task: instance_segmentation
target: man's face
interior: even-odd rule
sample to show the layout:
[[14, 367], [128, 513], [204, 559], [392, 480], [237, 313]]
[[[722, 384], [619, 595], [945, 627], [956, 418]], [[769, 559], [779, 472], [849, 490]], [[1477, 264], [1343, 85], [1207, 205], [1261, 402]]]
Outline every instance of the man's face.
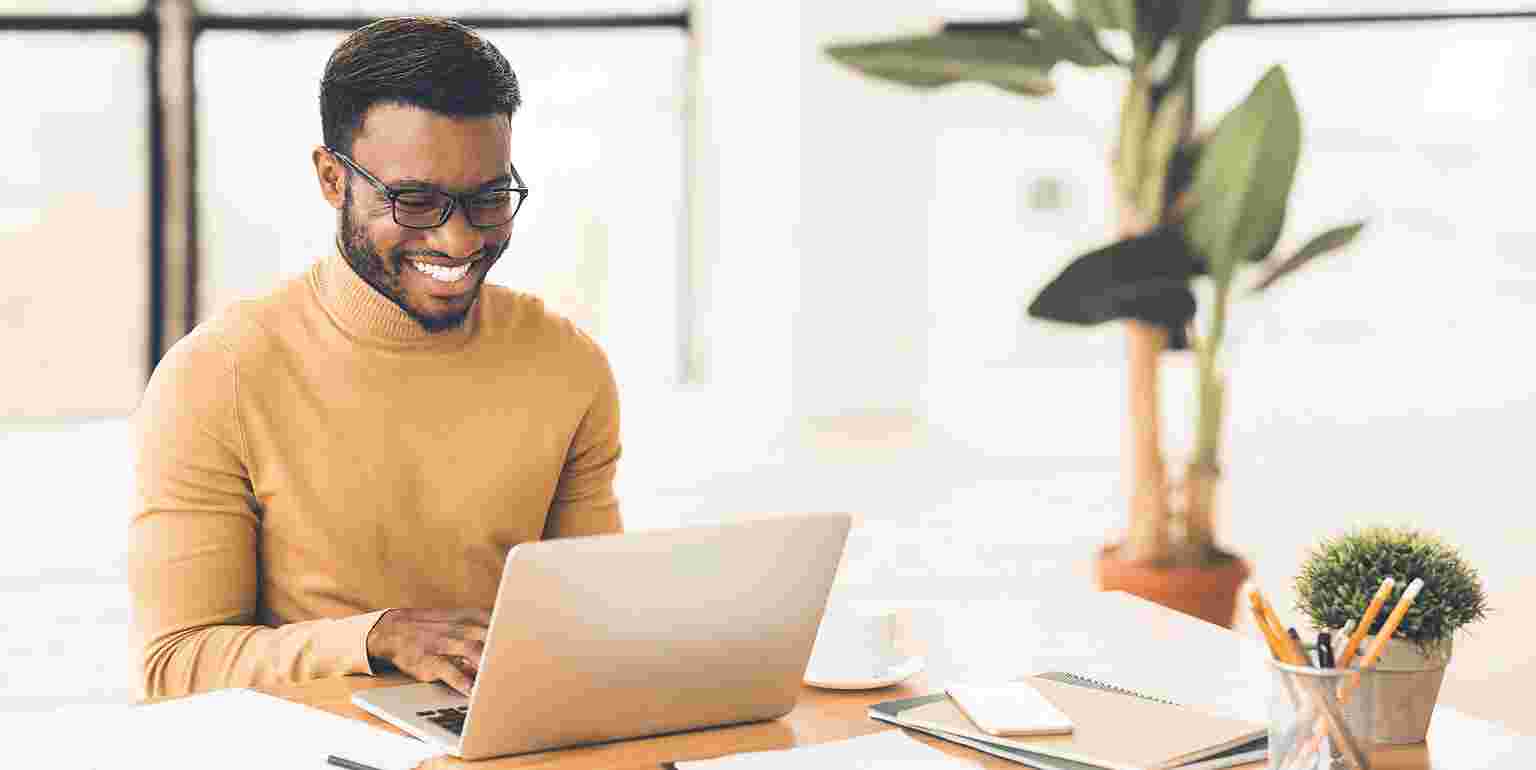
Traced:
[[[389, 200], [362, 176], [322, 149], [315, 150], [314, 160], [325, 198], [340, 211], [339, 240], [343, 256], [363, 279], [386, 296], [431, 333], [459, 327], [475, 300], [486, 275], [508, 245], [511, 223], [486, 230], [470, 225], [462, 208], [456, 205], [450, 220], [435, 229], [410, 229], [395, 223]], [[356, 136], [349, 157], [393, 190], [434, 188], [459, 195], [510, 185], [510, 126], [505, 116], [454, 118], [411, 106], [379, 105], [368, 110], [362, 132]], [[436, 266], [436, 278], [417, 265]], [[455, 269], [468, 264], [468, 271], [460, 278]]]

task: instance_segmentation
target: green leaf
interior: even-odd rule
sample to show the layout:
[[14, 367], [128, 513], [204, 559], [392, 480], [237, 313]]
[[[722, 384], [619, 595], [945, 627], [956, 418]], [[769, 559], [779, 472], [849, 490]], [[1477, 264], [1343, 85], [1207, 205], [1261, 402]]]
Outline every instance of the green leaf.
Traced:
[[1282, 262], [1252, 289], [1256, 294], [1269, 288], [1280, 279], [1302, 267], [1317, 257], [1344, 247], [1353, 241], [1365, 225], [1365, 220], [1331, 229], [1313, 238], [1294, 254]]
[[1258, 260], [1269, 256], [1282, 230], [1300, 151], [1301, 132], [1299, 112], [1283, 68], [1276, 66], [1258, 83], [1248, 97], [1220, 121], [1201, 154], [1191, 189], [1195, 204], [1186, 221], [1186, 231], [1199, 256], [1210, 266], [1211, 276], [1219, 286], [1228, 286], [1239, 260]]
[[1246, 15], [1247, 0], [1189, 0], [1180, 4], [1180, 17], [1178, 21], [1179, 51], [1171, 79], [1178, 82], [1193, 72], [1196, 56], [1201, 45], [1219, 29], [1234, 20]]
[[1076, 258], [1039, 292], [1027, 310], [1031, 317], [1078, 325], [1094, 325], [1127, 318], [1159, 324], [1169, 328], [1182, 340], [1184, 327], [1194, 316], [1197, 304], [1188, 283], [1201, 269], [1178, 229], [1170, 226], [1108, 245]]
[[1181, 28], [1184, 32], [1193, 33], [1193, 47], [1197, 47], [1223, 26], [1247, 16], [1248, 0], [1190, 0], [1181, 4], [1182, 16], [1180, 20]]
[[1143, 52], [1146, 59], [1150, 60], [1155, 57], [1166, 38], [1178, 25], [1183, 14], [1180, 6], [1186, 5], [1186, 0], [1135, 0], [1136, 24], [1134, 38], [1138, 49]]
[[1069, 20], [1058, 11], [1051, 0], [1029, 0], [1029, 18], [1034, 22], [1043, 42], [1054, 48], [1060, 57], [1084, 67], [1093, 67], [1116, 63], [1115, 59], [1107, 54], [1100, 44], [1092, 25], [1081, 19]]
[[958, 82], [984, 82], [1009, 91], [1026, 95], [1041, 96], [1053, 93], [1054, 86], [1047, 75], [1060, 56], [1038, 38], [1016, 33], [943, 33], [935, 35], [828, 46], [825, 51], [832, 58], [867, 75], [913, 86], [930, 88]]
[[1077, 16], [1099, 28], [1124, 30], [1134, 34], [1136, 27], [1136, 0], [1077, 0], [1075, 4]]

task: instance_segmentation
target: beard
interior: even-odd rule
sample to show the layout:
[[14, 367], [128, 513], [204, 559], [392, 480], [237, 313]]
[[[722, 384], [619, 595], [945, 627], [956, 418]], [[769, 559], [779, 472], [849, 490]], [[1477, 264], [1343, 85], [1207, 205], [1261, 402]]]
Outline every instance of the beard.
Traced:
[[[340, 218], [339, 245], [344, 258], [358, 276], [396, 305], [428, 333], [437, 333], [456, 329], [462, 325], [469, 312], [474, 306], [473, 302], [462, 311], [430, 316], [412, 305], [402, 287], [401, 271], [407, 269], [406, 262], [410, 256], [428, 256], [447, 257], [440, 252], [396, 247], [387, 260], [381, 255], [367, 235], [364, 226], [354, 221], [352, 214], [352, 190], [348, 182]], [[498, 243], [487, 243], [480, 259], [485, 262], [485, 268], [481, 270], [471, 294], [477, 299], [490, 267], [497, 261], [509, 244], [509, 239]]]

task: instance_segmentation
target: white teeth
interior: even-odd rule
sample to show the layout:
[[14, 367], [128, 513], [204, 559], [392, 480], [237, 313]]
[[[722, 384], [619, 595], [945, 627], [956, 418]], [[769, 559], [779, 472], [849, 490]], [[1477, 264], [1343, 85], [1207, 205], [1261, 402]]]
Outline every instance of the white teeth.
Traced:
[[422, 262], [412, 261], [411, 264], [419, 271], [440, 282], [451, 283], [459, 280], [465, 277], [473, 263], [467, 263], [456, 268], [445, 267]]

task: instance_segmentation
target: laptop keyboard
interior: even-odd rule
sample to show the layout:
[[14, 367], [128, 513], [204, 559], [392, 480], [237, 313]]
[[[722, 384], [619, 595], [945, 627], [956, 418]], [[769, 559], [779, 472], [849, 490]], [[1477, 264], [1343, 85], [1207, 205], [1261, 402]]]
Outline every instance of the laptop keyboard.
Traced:
[[461, 735], [467, 714], [468, 705], [458, 707], [421, 711], [417, 712], [417, 716], [424, 717], [429, 721], [457, 735]]

